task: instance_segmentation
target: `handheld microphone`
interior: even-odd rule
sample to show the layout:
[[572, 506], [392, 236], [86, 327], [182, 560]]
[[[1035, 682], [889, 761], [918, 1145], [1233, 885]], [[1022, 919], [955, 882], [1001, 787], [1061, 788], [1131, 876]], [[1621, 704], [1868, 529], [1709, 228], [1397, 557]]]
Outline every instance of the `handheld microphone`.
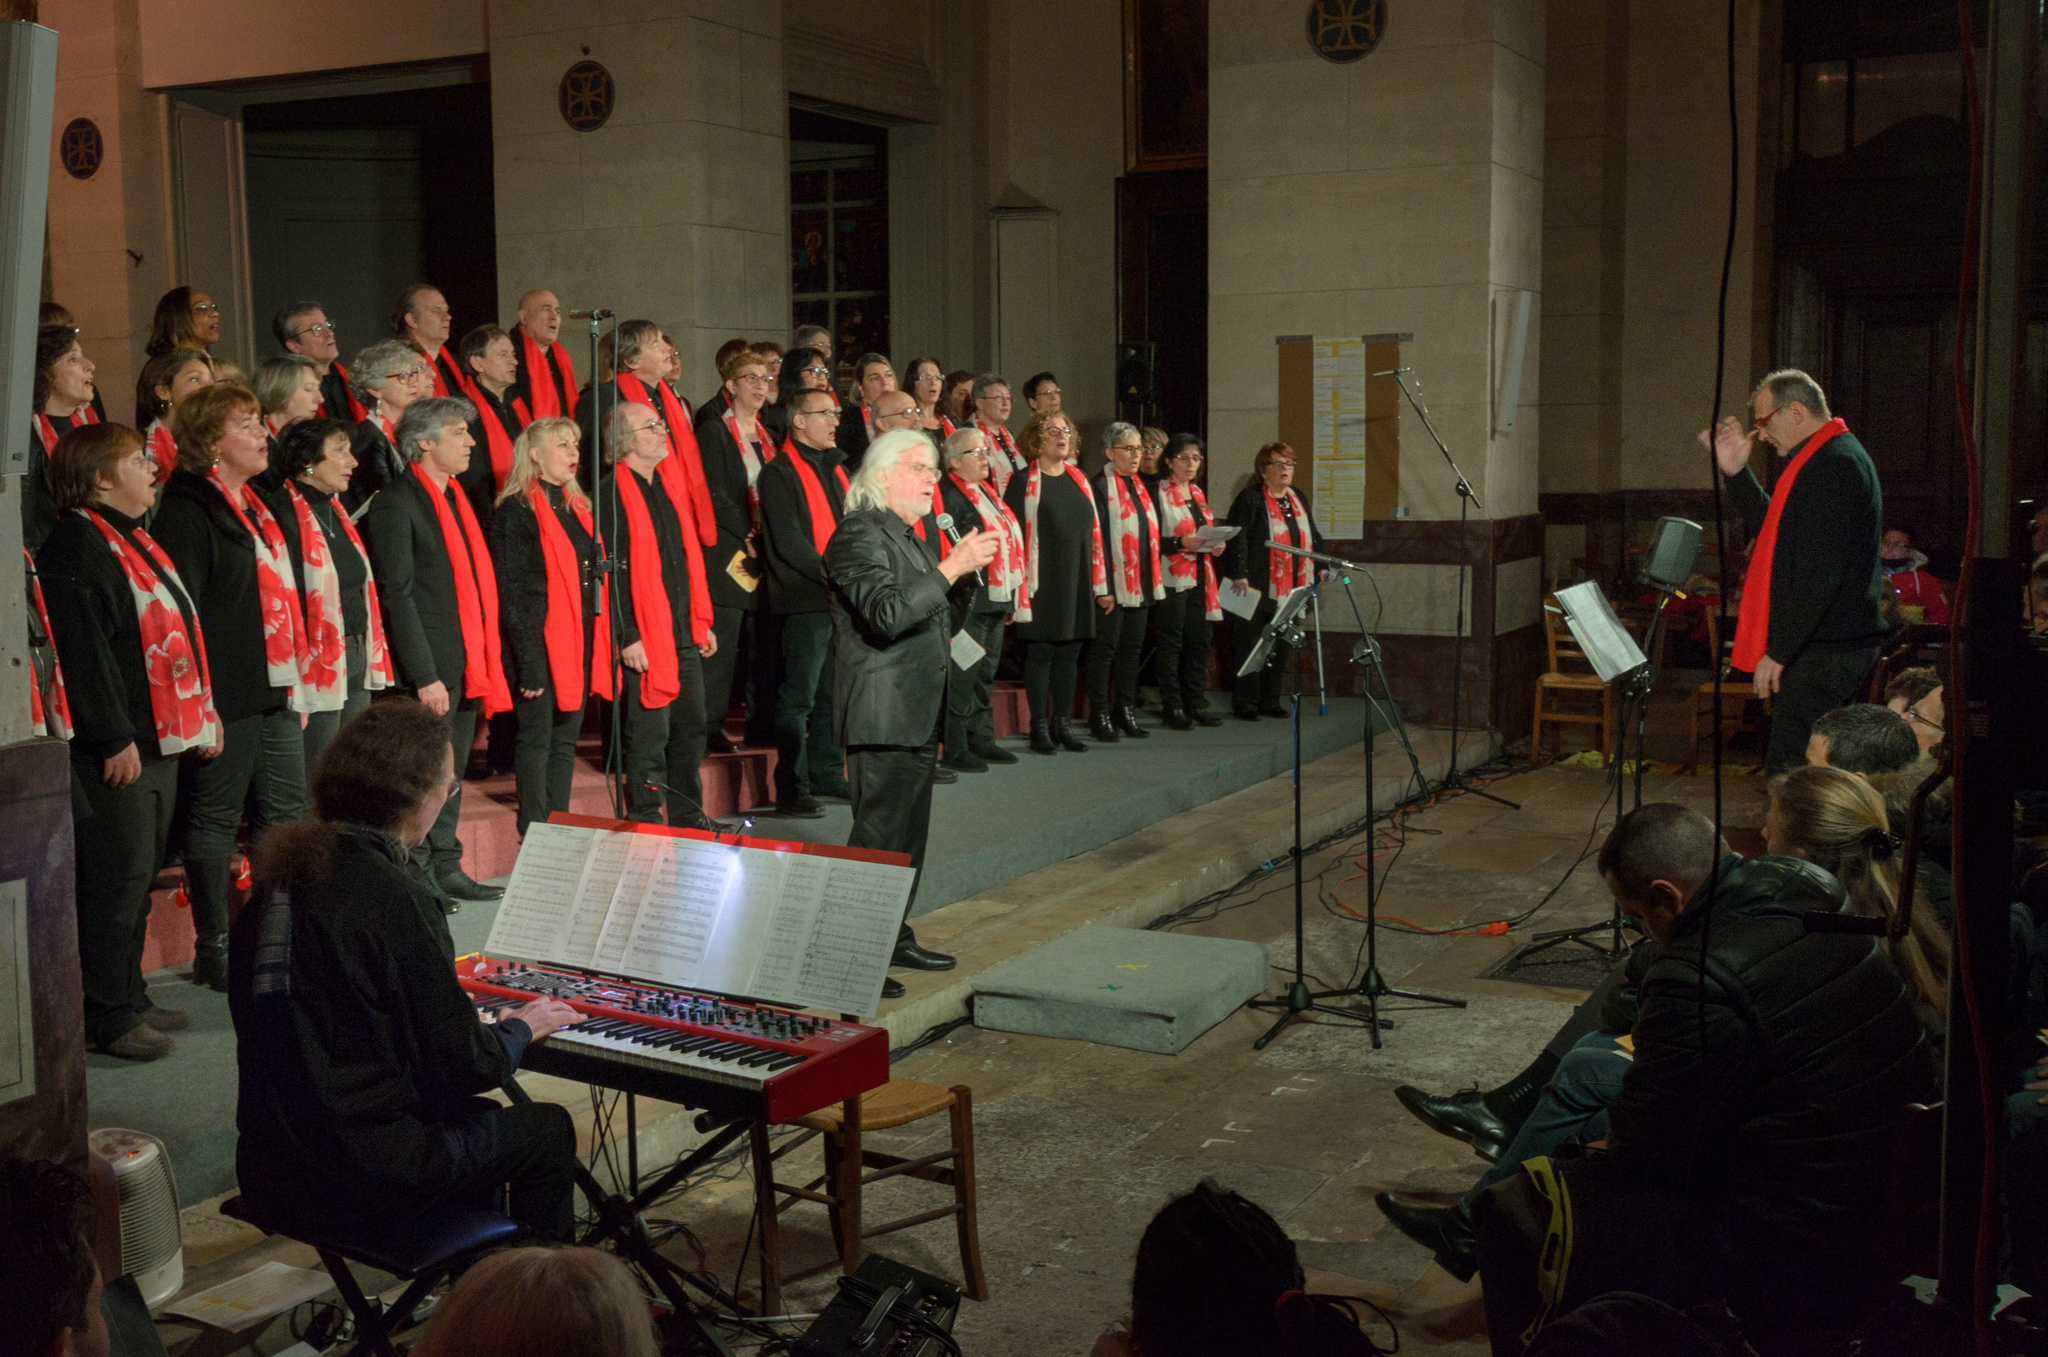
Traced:
[[[934, 516], [934, 522], [956, 547], [961, 539], [952, 514], [940, 512]], [[977, 583], [985, 587], [986, 581], [982, 570], [978, 569], [974, 573]]]
[[582, 310], [571, 310], [564, 313], [567, 318], [588, 319], [610, 319], [615, 317], [615, 312], [608, 308], [597, 308]]
[[1411, 372], [1413, 368], [1404, 366], [1397, 368], [1378, 372], [1374, 372], [1368, 375], [1374, 377], [1381, 377]]
[[[702, 816], [713, 825], [712, 831], [715, 842], [720, 832], [734, 832], [721, 830], [716, 820], [707, 813], [699, 801], [685, 793], [663, 782], [650, 778], [643, 780], [643, 785], [648, 789], [674, 796], [684, 800]], [[740, 822], [743, 829], [751, 829], [755, 824], [750, 816], [740, 815]]]

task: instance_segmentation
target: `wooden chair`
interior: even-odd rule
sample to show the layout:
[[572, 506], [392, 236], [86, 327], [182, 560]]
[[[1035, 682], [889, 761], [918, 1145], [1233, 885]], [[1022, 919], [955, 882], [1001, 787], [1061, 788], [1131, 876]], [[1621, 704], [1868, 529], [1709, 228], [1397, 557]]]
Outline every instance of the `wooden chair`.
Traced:
[[[1749, 703], [1754, 700], [1754, 691], [1747, 677], [1737, 673], [1732, 666], [1733, 637], [1721, 638], [1718, 608], [1706, 610], [1710, 653], [1716, 656], [1720, 667], [1721, 687], [1719, 717], [1724, 744], [1732, 735], [1745, 732], [1759, 734], [1759, 728], [1749, 715]], [[1690, 736], [1687, 759], [1683, 772], [1690, 774], [1698, 769], [1703, 720], [1713, 719], [1715, 685], [1711, 679], [1696, 688], [1690, 710]], [[1761, 709], [1767, 714], [1770, 710], [1770, 701], [1765, 698]]]
[[[979, 1247], [973, 1151], [971, 1090], [965, 1085], [944, 1088], [907, 1079], [895, 1079], [857, 1098], [794, 1120], [806, 1133], [771, 1151], [767, 1124], [757, 1123], [751, 1131], [761, 1246], [762, 1303], [767, 1314], [781, 1311], [780, 1214], [798, 1199], [825, 1205], [843, 1273], [850, 1275], [861, 1265], [864, 1241], [951, 1215], [955, 1216], [966, 1294], [974, 1300], [987, 1300], [988, 1290]], [[894, 1176], [910, 1176], [952, 1188], [953, 1203], [873, 1226], [863, 1223], [863, 1193], [865, 1186]], [[908, 1159], [863, 1147], [862, 1134], [908, 1124], [942, 1112], [950, 1114], [950, 1145], [940, 1152]], [[824, 1173], [800, 1187], [774, 1180], [774, 1164], [814, 1137], [824, 1136]]]
[[[1612, 686], [1592, 672], [1591, 662], [1563, 622], [1562, 613], [1554, 595], [1545, 597], [1543, 615], [1548, 658], [1548, 671], [1537, 676], [1531, 746], [1532, 755], [1541, 752], [1545, 724], [1553, 725], [1553, 750], [1557, 748], [1558, 735], [1563, 725], [1589, 725], [1595, 727], [1603, 767], [1609, 758], [1613, 702]], [[1599, 693], [1600, 707], [1598, 714], [1546, 705], [1546, 693]]]

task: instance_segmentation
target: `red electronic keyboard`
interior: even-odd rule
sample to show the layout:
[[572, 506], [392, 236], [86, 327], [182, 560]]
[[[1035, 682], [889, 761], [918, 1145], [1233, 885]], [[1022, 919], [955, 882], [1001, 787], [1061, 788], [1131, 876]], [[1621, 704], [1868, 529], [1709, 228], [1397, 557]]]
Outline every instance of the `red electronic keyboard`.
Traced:
[[456, 961], [458, 981], [483, 1011], [498, 1012], [541, 997], [562, 1000], [588, 1018], [529, 1046], [520, 1064], [523, 1069], [706, 1110], [723, 1120], [787, 1121], [881, 1086], [889, 1079], [889, 1041], [884, 1029], [679, 988], [595, 976], [573, 971], [470, 954]]

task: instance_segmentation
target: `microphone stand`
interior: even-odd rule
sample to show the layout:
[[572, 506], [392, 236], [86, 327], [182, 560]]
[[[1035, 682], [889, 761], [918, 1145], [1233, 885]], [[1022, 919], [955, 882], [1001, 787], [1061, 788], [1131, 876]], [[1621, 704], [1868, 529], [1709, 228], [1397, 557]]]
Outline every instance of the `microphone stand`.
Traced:
[[[740, 831], [722, 829], [720, 821], [708, 814], [701, 802], [667, 783], [652, 778], [643, 780], [643, 784], [647, 789], [668, 794], [685, 801], [715, 827], [712, 831], [714, 842], [719, 842], [719, 835], [723, 832], [732, 832], [736, 843], [741, 837]], [[755, 825], [752, 817], [743, 814], [738, 817], [742, 829], [751, 829]]]
[[[610, 702], [605, 770], [614, 818], [625, 819], [627, 811], [627, 790], [623, 744], [623, 706], [631, 674], [623, 665], [623, 621], [619, 580], [626, 568], [622, 554], [624, 543], [619, 532], [621, 517], [617, 476], [633, 472], [614, 460], [609, 493], [597, 496], [597, 515], [600, 541], [608, 547], [599, 554], [600, 585], [605, 591], [612, 634], [610, 651], [614, 693]], [[588, 331], [591, 352], [592, 466], [592, 490], [602, 485], [602, 462], [610, 412], [617, 404], [615, 383], [598, 382], [602, 319], [611, 316], [615, 350], [618, 321], [610, 310], [599, 309], [590, 311]]]
[[1457, 766], [1460, 725], [1460, 701], [1462, 690], [1462, 659], [1465, 631], [1465, 590], [1468, 573], [1468, 510], [1475, 505], [1483, 515], [1486, 511], [1475, 491], [1433, 425], [1426, 408], [1404, 379], [1407, 367], [1373, 374], [1373, 376], [1393, 376], [1455, 477], [1460, 504], [1459, 554], [1451, 702], [1450, 741], [1447, 770], [1440, 787], [1457, 789], [1495, 802], [1505, 807], [1520, 810], [1520, 804], [1481, 789], [1469, 786]]

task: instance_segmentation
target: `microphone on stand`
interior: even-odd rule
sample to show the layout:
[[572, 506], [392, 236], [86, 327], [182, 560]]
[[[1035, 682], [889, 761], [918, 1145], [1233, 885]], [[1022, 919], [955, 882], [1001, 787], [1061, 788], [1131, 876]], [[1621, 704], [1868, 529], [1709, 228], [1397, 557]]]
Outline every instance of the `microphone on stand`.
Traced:
[[[720, 832], [735, 832], [735, 838], [740, 837], [736, 831], [725, 831], [720, 829], [716, 820], [710, 816], [698, 800], [663, 782], [649, 778], [642, 781], [646, 788], [677, 797], [686, 801], [702, 816], [714, 826], [712, 832], [716, 843]], [[739, 818], [743, 829], [750, 829], [754, 827], [753, 818], [742, 814]]]
[[566, 318], [589, 319], [610, 319], [615, 317], [616, 312], [609, 308], [596, 308], [581, 310], [571, 310], [564, 313]]
[[1412, 367], [1403, 367], [1368, 374], [1373, 377], [1381, 377], [1403, 373], [1412, 372]]
[[[956, 548], [961, 539], [953, 518], [949, 513], [941, 512], [935, 515], [935, 523]], [[978, 569], [974, 572], [977, 583], [986, 588], [986, 581], [982, 570]]]

